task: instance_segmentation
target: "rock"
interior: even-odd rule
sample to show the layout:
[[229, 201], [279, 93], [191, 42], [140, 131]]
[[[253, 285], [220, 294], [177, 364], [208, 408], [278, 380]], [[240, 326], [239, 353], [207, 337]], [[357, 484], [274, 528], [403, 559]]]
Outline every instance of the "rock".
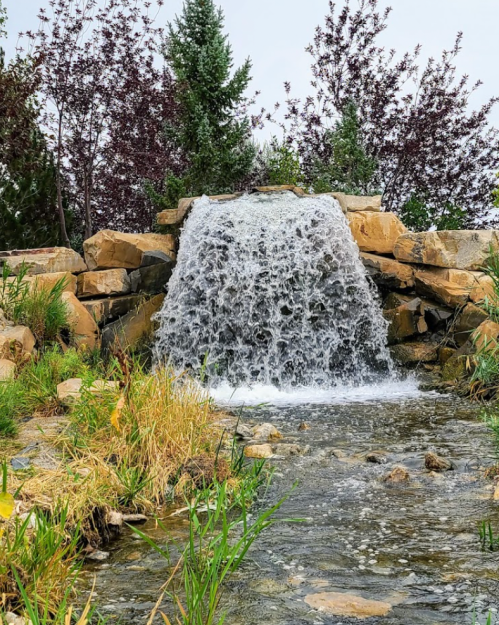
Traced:
[[169, 263], [173, 262], [172, 258], [164, 252], [155, 250], [144, 252], [142, 259], [142, 267], [147, 267], [158, 264]]
[[305, 422], [302, 422], [298, 427], [298, 431], [305, 431], [310, 429], [310, 425]]
[[438, 344], [434, 343], [412, 342], [396, 345], [390, 348], [393, 358], [403, 365], [411, 364], [416, 364], [422, 362], [434, 362], [438, 360]]
[[363, 211], [380, 212], [381, 210], [382, 195], [372, 196], [361, 196], [349, 195], [339, 192], [334, 192], [330, 194], [337, 199], [344, 213], [351, 212]]
[[[77, 277], [71, 273], [67, 272], [53, 272], [55, 273], [38, 274], [34, 276], [26, 276], [24, 280], [29, 286], [29, 290], [31, 291], [36, 288], [50, 290], [61, 280], [65, 281], [64, 291], [76, 293], [77, 285]], [[14, 280], [14, 278], [8, 280]]]
[[16, 456], [11, 459], [11, 465], [14, 471], [23, 470], [24, 470], [28, 469], [31, 465], [31, 460], [29, 457], [21, 456]]
[[439, 349], [438, 354], [438, 358], [441, 365], [443, 366], [456, 354], [456, 350], [450, 347], [448, 347], [444, 346]]
[[[177, 209], [168, 209], [163, 211], [158, 214], [157, 219], [158, 224], [164, 226], [169, 225], [176, 226], [180, 226], [196, 200], [201, 199], [199, 197], [185, 198], [180, 199], [178, 205]], [[216, 201], [226, 201], [235, 199], [241, 196], [243, 193], [238, 192], [233, 194], [226, 194], [211, 196], [209, 198]], [[287, 190], [295, 190], [296, 188], [290, 185]]]
[[347, 458], [348, 456], [343, 450], [339, 449], [334, 449], [331, 451], [331, 455], [340, 460]]
[[7, 262], [11, 271], [14, 275], [18, 275], [21, 268], [24, 262], [29, 268], [27, 275], [31, 276], [39, 274], [43, 274], [61, 272], [78, 273], [86, 271], [87, 267], [81, 256], [73, 250], [62, 247], [57, 247], [53, 248], [44, 248], [32, 250], [19, 250], [0, 252], [0, 264]]
[[405, 289], [414, 287], [414, 272], [413, 268], [409, 266], [392, 259], [368, 253], [362, 252], [360, 256], [363, 263], [366, 268], [368, 273], [377, 286], [393, 289]]
[[393, 252], [395, 257], [401, 261], [435, 266], [467, 270], [479, 270], [484, 266], [490, 255], [491, 248], [496, 253], [499, 249], [499, 232], [492, 230], [468, 231], [458, 230], [454, 231], [437, 231], [417, 233], [407, 233], [400, 236], [395, 245]]
[[16, 364], [9, 360], [4, 359], [0, 359], [0, 382], [5, 381], [11, 380], [15, 376], [16, 370]]
[[[57, 397], [62, 403], [69, 405], [77, 401], [81, 398], [81, 391], [83, 384], [83, 380], [80, 378], [72, 378], [60, 383], [57, 387]], [[120, 387], [119, 382], [102, 380], [97, 380], [86, 390], [90, 393], [97, 395], [105, 393], [118, 393]]]
[[152, 318], [155, 313], [159, 311], [163, 303], [165, 296], [163, 293], [155, 296], [121, 318], [105, 327], [102, 333], [102, 347], [106, 350], [110, 350], [117, 347], [134, 350], [140, 347], [151, 339], [155, 328], [155, 324]]
[[469, 298], [470, 288], [449, 281], [443, 278], [441, 273], [430, 270], [415, 271], [415, 287], [418, 294], [432, 298], [441, 303], [452, 308], [460, 307], [466, 304]]
[[121, 512], [114, 510], [108, 510], [106, 518], [106, 524], [109, 526], [120, 529], [123, 525], [124, 520]]
[[448, 358], [443, 367], [442, 372], [442, 381], [447, 382], [455, 381], [465, 376], [467, 372], [467, 360], [466, 356], [462, 355], [456, 353]]
[[352, 617], [359, 619], [365, 619], [378, 616], [385, 616], [391, 611], [392, 607], [389, 603], [376, 600], [371, 600], [352, 594], [333, 592], [321, 592], [323, 593], [310, 594], [305, 597], [305, 602], [311, 607], [323, 613], [329, 614], [337, 616]]
[[392, 213], [366, 212], [352, 212], [347, 214], [348, 221], [354, 238], [359, 248], [363, 252], [374, 252], [380, 254], [392, 254], [395, 243], [407, 230], [397, 216]]
[[365, 461], [369, 463], [378, 464], [386, 464], [387, 460], [386, 456], [380, 453], [376, 452], [370, 452], [365, 455]]
[[[475, 303], [482, 302], [486, 297], [489, 301], [493, 301], [497, 306], [497, 296], [492, 278], [484, 274], [476, 275], [477, 284], [476, 282], [470, 292], [470, 300]], [[480, 272], [475, 272], [473, 273], [477, 274]]]
[[66, 292], [62, 294], [62, 299], [66, 304], [68, 311], [68, 315], [69, 321], [73, 335], [73, 341], [78, 346], [84, 346], [90, 349], [94, 349], [98, 344], [98, 334], [99, 332], [97, 324], [88, 311], [73, 293]]
[[85, 300], [81, 302], [84, 307], [89, 313], [97, 324], [104, 324], [111, 320], [114, 320], [126, 314], [138, 306], [143, 300], [143, 296], [136, 294], [130, 294], [132, 295], [118, 296], [103, 299]]
[[268, 423], [263, 423], [265, 424], [258, 425], [253, 428], [253, 438], [256, 440], [262, 440], [268, 442], [278, 440], [283, 437], [280, 432], [272, 424]]
[[478, 328], [482, 323], [488, 319], [487, 313], [482, 309], [471, 303], [468, 303], [464, 308], [458, 317], [454, 329], [454, 339], [459, 346], [463, 345], [470, 339], [472, 332]]
[[287, 457], [292, 456], [298, 456], [303, 455], [308, 452], [309, 448], [308, 446], [302, 447], [296, 444], [282, 443], [273, 445], [272, 449], [274, 454], [281, 456]]
[[25, 355], [33, 352], [35, 345], [35, 339], [30, 329], [25, 326], [6, 326], [0, 332], [0, 359], [16, 361], [21, 357]]
[[486, 320], [472, 333], [471, 338], [475, 345], [477, 351], [493, 349], [497, 346], [497, 341], [499, 334], [499, 324], [496, 323], [490, 320]]
[[78, 298], [88, 297], [107, 295], [124, 295], [129, 293], [131, 289], [131, 282], [126, 269], [110, 269], [101, 271], [91, 271], [83, 273], [78, 276]]
[[246, 458], [261, 459], [270, 458], [273, 454], [272, 447], [270, 444], [262, 444], [258, 445], [249, 445], [244, 448], [244, 454]]
[[110, 230], [103, 230], [84, 242], [83, 246], [86, 260], [89, 270], [120, 268], [133, 269], [139, 268], [142, 264], [145, 251], [160, 251], [173, 258], [175, 257], [175, 238], [171, 235], [122, 233]]
[[421, 298], [422, 305], [424, 310], [424, 317], [429, 329], [434, 331], [442, 329], [446, 330], [449, 324], [452, 320], [455, 314], [453, 309], [437, 304], [432, 300]]
[[235, 431], [235, 437], [239, 440], [251, 440], [253, 437], [253, 430], [249, 427], [243, 424], [238, 424]]
[[499, 483], [497, 483], [497, 484], [494, 491], [493, 498], [494, 501], [499, 501]]
[[432, 452], [428, 452], [425, 456], [425, 466], [427, 470], [439, 472], [451, 470], [453, 469], [452, 463], [448, 460], [439, 456]]
[[410, 476], [408, 470], [403, 466], [397, 464], [383, 479], [385, 482], [398, 483], [404, 482], [409, 480]]
[[11, 612], [7, 612], [4, 616], [5, 621], [6, 625], [32, 625], [32, 621], [24, 617], [15, 614]]
[[164, 292], [165, 288], [171, 277], [174, 266], [174, 261], [170, 260], [169, 262], [142, 267], [130, 273], [131, 289], [134, 293], [140, 292], [153, 295]]
[[96, 550], [91, 552], [86, 555], [86, 559], [90, 560], [99, 561], [103, 561], [108, 559], [111, 553], [103, 551]]
[[428, 329], [424, 315], [424, 307], [419, 297], [414, 299], [392, 310], [384, 310], [383, 315], [389, 321], [388, 336], [388, 343], [393, 344], [397, 343], [413, 335], [425, 333]]
[[147, 520], [147, 516], [143, 514], [135, 513], [137, 514], [130, 513], [128, 514], [123, 514], [122, 517], [124, 522], [130, 524], [141, 524], [146, 522]]

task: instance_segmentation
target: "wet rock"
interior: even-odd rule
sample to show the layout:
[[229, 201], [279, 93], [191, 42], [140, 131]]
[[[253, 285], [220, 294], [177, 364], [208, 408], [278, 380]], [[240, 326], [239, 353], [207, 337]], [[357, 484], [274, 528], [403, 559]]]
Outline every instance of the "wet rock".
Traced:
[[446, 471], [454, 469], [453, 468], [452, 462], [432, 452], [428, 452], [425, 456], [425, 466], [427, 470], [432, 471], [439, 472]]
[[119, 511], [113, 510], [109, 510], [106, 517], [106, 524], [114, 528], [119, 529], [123, 526], [123, 520], [124, 522], [123, 515]]
[[108, 559], [111, 553], [103, 551], [96, 550], [86, 555], [86, 559], [96, 561], [103, 561]]
[[403, 466], [397, 464], [384, 478], [385, 482], [395, 483], [399, 483], [404, 482], [409, 480], [410, 475], [407, 469]]
[[174, 266], [174, 262], [171, 258], [169, 262], [142, 267], [130, 273], [131, 287], [132, 292], [137, 293], [139, 292], [153, 295], [163, 292], [171, 277]]
[[273, 451], [276, 455], [288, 457], [291, 456], [298, 456], [303, 455], [308, 452], [309, 448], [308, 446], [302, 447], [296, 444], [290, 444], [282, 443], [273, 446]]
[[238, 424], [235, 431], [235, 435], [236, 439], [241, 440], [251, 440], [253, 437], [253, 431], [250, 427], [243, 424]]
[[482, 323], [488, 319], [487, 313], [481, 308], [471, 303], [468, 303], [457, 318], [454, 333], [454, 339], [459, 346], [464, 345], [470, 338], [472, 332], [478, 328]]
[[137, 514], [139, 513], [135, 514], [123, 514], [122, 517], [124, 522], [130, 524], [141, 524], [146, 522], [147, 520], [147, 516], [143, 514]]
[[360, 596], [346, 593], [328, 592], [306, 595], [305, 601], [309, 606], [321, 612], [338, 616], [352, 617], [360, 619], [365, 619], [377, 616], [384, 616], [388, 614], [392, 608], [391, 604], [381, 601], [366, 599]]
[[403, 365], [417, 364], [421, 362], [435, 362], [438, 358], [438, 344], [434, 343], [413, 342], [409, 342], [403, 344], [392, 346], [390, 350], [394, 359]]
[[272, 446], [269, 444], [262, 444], [260, 445], [249, 445], [244, 448], [244, 453], [245, 457], [255, 459], [261, 459], [270, 458], [273, 454]]
[[456, 354], [456, 349], [449, 347], [444, 346], [439, 349], [438, 354], [439, 363], [443, 366], [444, 365]]
[[269, 442], [281, 439], [282, 435], [275, 426], [269, 423], [264, 423], [253, 428], [253, 438], [256, 440], [260, 440], [264, 441]]
[[340, 460], [347, 458], [348, 456], [343, 450], [339, 449], [334, 449], [331, 451], [331, 455]]
[[492, 230], [468, 231], [459, 231], [437, 231], [417, 233], [407, 233], [400, 236], [395, 245], [393, 252], [397, 259], [406, 262], [430, 265], [440, 267], [470, 270], [478, 270], [482, 268], [490, 255], [491, 247], [493, 251], [499, 250], [499, 232]]
[[407, 231], [407, 229], [395, 214], [387, 212], [378, 212], [362, 211], [360, 212], [348, 212], [347, 216], [352, 234], [357, 244], [362, 252], [372, 252], [380, 254], [392, 254], [395, 243], [399, 237]]
[[456, 353], [456, 354], [450, 356], [443, 366], [442, 373], [442, 377], [443, 381], [448, 382], [452, 382], [458, 380], [466, 376], [467, 370], [467, 359], [465, 355], [460, 355]]
[[395, 289], [405, 289], [414, 287], [414, 271], [412, 267], [404, 264], [392, 259], [365, 252], [361, 254], [361, 259], [369, 274], [377, 286]]
[[378, 464], [386, 464], [387, 462], [387, 457], [384, 455], [378, 452], [370, 452], [365, 455], [365, 461], [369, 463]]
[[305, 431], [310, 429], [310, 427], [306, 422], [301, 422], [298, 428], [298, 431]]
[[388, 334], [388, 340], [389, 344], [394, 344], [414, 335], [425, 333], [428, 329], [424, 316], [424, 309], [422, 302], [418, 297], [391, 310], [384, 310], [384, 317], [389, 321]]

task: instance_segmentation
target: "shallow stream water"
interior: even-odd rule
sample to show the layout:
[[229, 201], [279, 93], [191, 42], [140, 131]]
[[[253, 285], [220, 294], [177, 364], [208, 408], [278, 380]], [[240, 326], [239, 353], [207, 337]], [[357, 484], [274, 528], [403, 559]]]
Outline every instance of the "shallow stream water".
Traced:
[[[298, 485], [279, 513], [280, 518], [302, 517], [303, 523], [279, 523], [262, 535], [231, 582], [224, 597], [228, 625], [293, 625], [320, 624], [349, 625], [359, 620], [313, 610], [304, 600], [307, 595], [325, 592], [342, 592], [389, 603], [392, 607], [387, 615], [363, 620], [370, 625], [473, 625], [473, 609], [482, 625], [489, 610], [499, 611], [499, 554], [481, 552], [477, 523], [488, 518], [499, 532], [499, 504], [492, 501], [492, 483], [483, 478], [484, 469], [495, 462], [492, 438], [478, 418], [479, 406], [454, 397], [429, 394], [405, 398], [394, 394], [390, 400], [343, 401], [330, 404], [283, 405], [241, 409], [243, 423], [271, 422], [284, 434], [284, 442], [295, 442], [310, 449], [304, 456], [270, 460], [276, 470], [272, 486], [258, 505], [270, 506], [298, 481]], [[128, 533], [110, 546], [111, 556], [106, 562], [86, 568], [84, 584], [97, 575], [95, 599], [112, 624], [144, 625], [170, 572], [167, 564], [145, 542]], [[431, 450], [453, 461], [454, 470], [432, 476], [424, 467], [424, 454]], [[405, 466], [410, 472], [410, 481], [394, 485], [382, 479], [396, 464]], [[182, 538], [188, 528], [182, 517], [169, 517], [165, 514], [167, 527], [176, 538]], [[166, 541], [165, 534], [150, 522], [144, 530], [163, 545]], [[386, 464], [367, 463], [363, 455], [376, 450], [386, 457]], [[311, 427], [306, 431], [297, 430], [302, 421]]]

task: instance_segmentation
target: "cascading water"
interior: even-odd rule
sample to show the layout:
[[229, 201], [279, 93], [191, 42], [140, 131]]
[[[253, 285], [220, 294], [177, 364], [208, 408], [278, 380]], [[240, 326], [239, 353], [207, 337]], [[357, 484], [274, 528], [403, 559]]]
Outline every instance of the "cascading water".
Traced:
[[273, 194], [257, 194], [222, 203], [204, 197], [196, 202], [182, 232], [178, 260], [159, 319], [160, 325], [156, 346], [156, 360], [171, 360], [174, 366], [206, 375], [213, 387], [226, 382], [232, 386], [273, 385], [279, 388], [306, 386], [329, 388], [344, 384], [355, 385], [368, 384], [391, 372], [391, 363], [386, 344], [386, 324], [359, 257], [359, 252], [338, 202], [329, 196], [299, 198], [289, 191]]

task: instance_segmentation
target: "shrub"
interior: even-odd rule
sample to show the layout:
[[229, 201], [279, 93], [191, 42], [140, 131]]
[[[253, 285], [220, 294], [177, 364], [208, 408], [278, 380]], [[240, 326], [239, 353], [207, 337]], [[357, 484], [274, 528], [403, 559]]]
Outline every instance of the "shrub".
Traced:
[[410, 197], [402, 206], [400, 210], [400, 217], [406, 227], [413, 231], [426, 231], [431, 229], [432, 227], [438, 230], [458, 230], [465, 227], [466, 219], [466, 212], [459, 207], [447, 202], [439, 209], [431, 205], [425, 193], [419, 193], [413, 192]]
[[290, 145], [285, 143], [280, 143], [274, 138], [268, 151], [264, 154], [269, 184], [272, 185], [290, 185], [299, 186], [303, 183], [303, 178], [300, 166], [299, 156], [294, 148]]

